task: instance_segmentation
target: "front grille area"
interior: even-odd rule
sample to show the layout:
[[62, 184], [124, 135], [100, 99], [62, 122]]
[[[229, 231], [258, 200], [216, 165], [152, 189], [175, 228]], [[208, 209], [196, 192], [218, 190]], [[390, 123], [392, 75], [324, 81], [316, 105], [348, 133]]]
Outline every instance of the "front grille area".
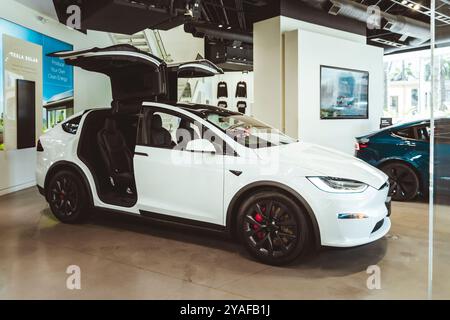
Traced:
[[384, 219], [382, 220], [380, 220], [375, 226], [371, 233], [373, 234], [374, 233], [380, 229], [383, 225], [384, 223]]

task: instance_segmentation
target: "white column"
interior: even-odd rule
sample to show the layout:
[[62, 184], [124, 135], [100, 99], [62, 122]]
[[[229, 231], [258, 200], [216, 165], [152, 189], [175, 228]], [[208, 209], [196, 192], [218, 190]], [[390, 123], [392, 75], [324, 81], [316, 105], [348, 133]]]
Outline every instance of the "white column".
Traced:
[[294, 138], [299, 138], [299, 72], [300, 74], [299, 65], [299, 43], [298, 30], [287, 32], [284, 35], [284, 75], [285, 113], [285, 133]]
[[282, 39], [280, 21], [280, 17], [277, 17], [255, 23], [254, 28], [254, 90], [255, 100], [252, 113], [257, 118], [279, 129], [283, 129], [284, 119], [283, 114], [283, 95], [282, 88], [283, 82], [282, 57], [283, 53], [282, 46]]

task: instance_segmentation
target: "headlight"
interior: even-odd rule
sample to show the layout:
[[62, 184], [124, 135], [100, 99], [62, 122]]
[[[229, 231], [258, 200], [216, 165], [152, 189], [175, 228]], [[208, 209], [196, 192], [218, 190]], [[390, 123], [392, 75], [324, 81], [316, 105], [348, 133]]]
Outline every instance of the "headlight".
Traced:
[[308, 177], [309, 181], [311, 181], [315, 186], [321, 190], [326, 192], [337, 193], [359, 193], [363, 192], [368, 188], [367, 184], [357, 181], [345, 179], [330, 177]]

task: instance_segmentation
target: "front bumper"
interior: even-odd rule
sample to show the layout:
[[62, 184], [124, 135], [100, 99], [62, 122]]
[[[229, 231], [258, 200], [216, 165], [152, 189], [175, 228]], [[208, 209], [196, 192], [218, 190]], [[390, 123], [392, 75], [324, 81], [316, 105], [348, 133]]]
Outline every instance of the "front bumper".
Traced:
[[37, 186], [38, 190], [41, 195], [45, 197], [45, 189], [42, 187], [38, 185]]
[[[334, 241], [328, 241], [327, 243], [323, 243], [324, 246], [339, 247], [353, 247], [367, 244], [378, 240], [384, 236], [388, 233], [391, 227], [391, 222], [390, 218], [386, 216], [386, 217], [376, 223], [370, 234], [360, 235], [362, 234], [356, 235], [353, 231], [347, 230], [342, 233], [342, 238]], [[362, 223], [355, 224], [352, 226], [348, 225], [345, 229], [350, 229], [354, 227], [361, 227]], [[367, 223], [367, 225], [371, 225], [371, 223]]]
[[391, 226], [390, 213], [391, 215], [390, 202], [388, 195], [389, 187], [387, 184], [378, 190], [370, 186], [365, 192], [348, 194], [330, 193], [324, 192], [313, 185], [304, 183], [302, 186], [302, 195], [308, 195], [306, 200], [310, 205], [315, 215], [320, 231], [321, 244], [324, 246], [339, 247], [350, 247], [362, 245], [378, 240], [388, 233]]

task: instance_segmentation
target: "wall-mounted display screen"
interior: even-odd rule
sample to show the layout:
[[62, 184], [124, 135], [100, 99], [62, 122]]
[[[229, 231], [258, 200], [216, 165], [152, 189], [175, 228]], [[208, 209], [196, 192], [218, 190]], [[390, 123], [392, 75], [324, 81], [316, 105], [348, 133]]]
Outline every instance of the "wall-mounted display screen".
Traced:
[[321, 66], [321, 72], [320, 113], [321, 119], [368, 119], [369, 76], [368, 71], [363, 71], [326, 66]]
[[23, 149], [35, 147], [36, 143], [36, 124], [35, 101], [36, 91], [35, 86], [35, 82], [31, 81], [17, 79], [16, 83], [17, 115], [17, 149]]
[[[39, 63], [42, 67], [34, 69], [39, 70], [39, 80], [36, 86], [36, 98], [39, 99], [42, 95], [42, 102], [35, 108], [43, 108], [42, 112], [35, 113], [41, 118], [40, 114], [42, 114], [42, 125], [37, 126], [39, 131], [41, 127], [44, 131], [62, 121], [67, 117], [73, 114], [74, 101], [73, 100], [74, 90], [73, 67], [66, 64], [58, 58], [47, 57], [46, 55], [51, 52], [67, 50], [73, 50], [73, 46], [69, 44], [47, 36], [30, 29], [0, 18], [0, 54], [1, 58], [0, 69], [0, 150], [4, 150], [4, 145], [10, 130], [14, 130], [14, 133], [10, 133], [10, 137], [8, 145], [14, 146], [16, 142], [11, 142], [12, 136], [15, 139], [15, 126], [11, 125], [9, 130], [7, 125], [16, 120], [16, 115], [10, 110], [15, 110], [15, 108], [6, 108], [8, 98], [5, 94], [6, 87], [5, 78], [11, 83], [15, 83], [15, 80], [31, 80], [24, 70], [23, 74], [14, 71], [6, 70], [5, 64], [9, 63], [8, 67], [19, 71], [20, 64], [24, 64], [34, 62]], [[22, 41], [39, 46], [42, 52], [41, 59], [35, 57], [31, 57], [28, 53], [17, 50], [12, 51], [11, 48], [18, 48], [25, 47], [21, 44], [16, 46], [12, 41], [14, 38], [18, 41]], [[8, 48], [5, 48], [4, 39], [8, 39]], [[9, 61], [11, 60], [17, 61], [17, 67]], [[36, 59], [36, 61], [30, 61], [31, 58]], [[29, 74], [32, 71], [27, 69]]]

